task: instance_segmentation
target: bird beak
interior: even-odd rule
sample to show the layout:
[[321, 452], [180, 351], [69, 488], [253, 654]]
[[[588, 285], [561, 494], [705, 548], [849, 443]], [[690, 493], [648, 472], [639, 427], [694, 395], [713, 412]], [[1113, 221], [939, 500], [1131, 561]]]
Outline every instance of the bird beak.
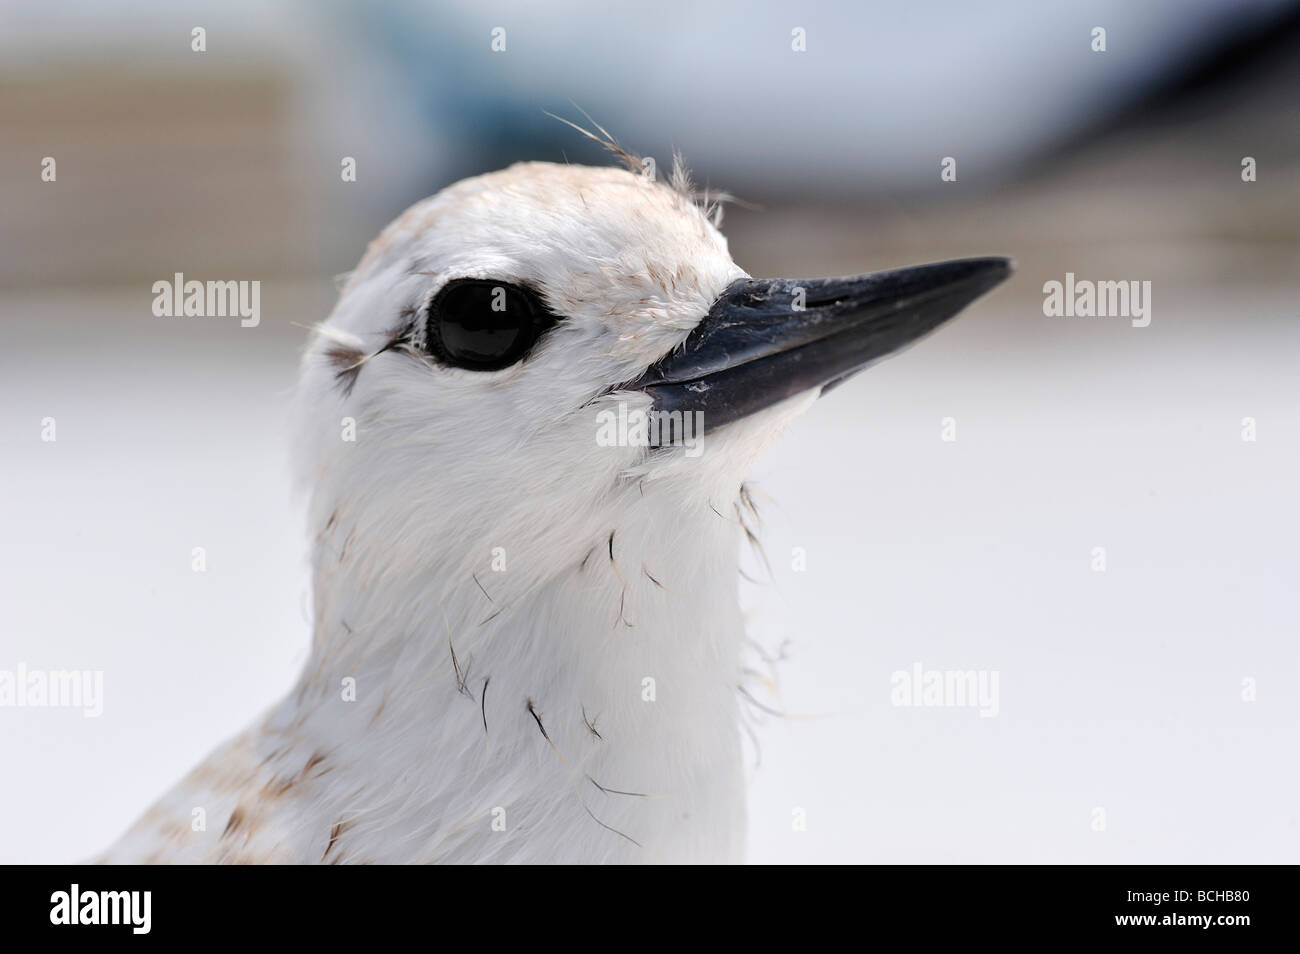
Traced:
[[1007, 258], [971, 258], [849, 277], [800, 281], [785, 279], [741, 279], [728, 286], [680, 347], [667, 354], [623, 390], [641, 390], [653, 399], [652, 409], [661, 412], [703, 412], [702, 425], [715, 429], [814, 388], [824, 393], [851, 375], [913, 343], [959, 313], [969, 303], [1004, 280], [1014, 267]]

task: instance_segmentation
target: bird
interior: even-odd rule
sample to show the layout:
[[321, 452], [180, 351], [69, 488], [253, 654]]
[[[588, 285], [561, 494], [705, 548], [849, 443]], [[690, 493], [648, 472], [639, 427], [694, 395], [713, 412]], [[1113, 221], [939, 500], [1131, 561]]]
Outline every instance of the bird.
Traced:
[[[753, 532], [754, 500], [746, 476], [755, 458], [825, 391], [931, 332], [1010, 274], [1006, 257], [971, 258], [834, 279], [755, 279], [733, 261], [722, 233], [720, 196], [694, 189], [680, 157], [662, 178], [611, 138], [601, 138], [621, 164], [522, 163], [455, 183], [406, 210], [372, 241], [304, 350], [293, 407], [293, 454], [312, 536], [312, 645], [298, 682], [264, 717], [213, 752], [156, 803], [99, 860], [106, 863], [735, 863], [745, 859], [745, 631], [738, 600], [741, 542]], [[610, 420], [669, 421], [663, 430], [599, 439]]]

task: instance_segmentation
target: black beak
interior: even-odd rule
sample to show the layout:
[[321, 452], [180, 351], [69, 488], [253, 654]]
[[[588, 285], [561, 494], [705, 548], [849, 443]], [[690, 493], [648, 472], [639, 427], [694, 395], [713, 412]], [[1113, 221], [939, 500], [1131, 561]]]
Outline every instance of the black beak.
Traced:
[[816, 387], [825, 392], [849, 376], [913, 343], [957, 314], [966, 305], [1004, 280], [1014, 266], [1006, 258], [972, 258], [849, 277], [800, 281], [784, 279], [740, 279], [726, 289], [681, 346], [658, 361], [624, 390], [639, 390], [651, 395], [656, 412], [703, 412], [702, 425], [717, 428]]

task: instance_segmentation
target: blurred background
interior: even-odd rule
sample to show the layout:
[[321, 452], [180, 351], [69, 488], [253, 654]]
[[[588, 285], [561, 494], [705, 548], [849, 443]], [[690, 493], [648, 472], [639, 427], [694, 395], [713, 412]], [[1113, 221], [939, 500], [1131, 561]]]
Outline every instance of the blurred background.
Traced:
[[[63, 862], [97, 853], [212, 746], [249, 722], [290, 686], [309, 642], [305, 532], [287, 474], [284, 408], [308, 325], [330, 312], [336, 275], [352, 268], [370, 238], [402, 208], [458, 178], [526, 159], [606, 164], [610, 159], [544, 111], [581, 120], [580, 108], [662, 169], [680, 148], [699, 182], [739, 195], [722, 224], [737, 262], [752, 274], [818, 277], [984, 253], [1014, 256], [1018, 274], [941, 333], [821, 400], [760, 464], [770, 574], [755, 560], [742, 593], [755, 639], [782, 655], [750, 764], [752, 861], [1025, 862], [1294, 862], [1300, 858], [1300, 506], [1300, 13], [1294, 3], [1240, 0], [1005, 2], [654, 4], [438, 2], [0, 3], [0, 666], [104, 671], [104, 714], [0, 707], [0, 861]], [[155, 319], [151, 284], [172, 277], [261, 281], [261, 322]], [[919, 663], [927, 669], [997, 670], [999, 713], [891, 706], [890, 675]], [[1151, 281], [1151, 322], [1043, 316], [1043, 284], [1078, 279]], [[194, 546], [207, 549], [208, 572], [190, 571]], [[43, 418], [57, 420], [57, 442], [41, 440]], [[342, 158], [356, 159], [356, 182], [342, 181]], [[940, 180], [944, 157], [956, 159], [956, 181]], [[56, 159], [56, 181], [42, 181], [43, 158]]]

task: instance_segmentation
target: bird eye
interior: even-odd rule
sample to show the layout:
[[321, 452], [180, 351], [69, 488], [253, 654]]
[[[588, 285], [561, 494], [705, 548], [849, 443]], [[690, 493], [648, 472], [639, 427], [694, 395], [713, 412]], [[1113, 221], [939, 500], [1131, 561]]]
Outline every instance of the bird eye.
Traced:
[[441, 289], [430, 303], [426, 327], [426, 343], [429, 351], [448, 364], [472, 370], [498, 370], [514, 364], [526, 354], [545, 330], [558, 320], [530, 290], [498, 281], [471, 279], [451, 281]]

